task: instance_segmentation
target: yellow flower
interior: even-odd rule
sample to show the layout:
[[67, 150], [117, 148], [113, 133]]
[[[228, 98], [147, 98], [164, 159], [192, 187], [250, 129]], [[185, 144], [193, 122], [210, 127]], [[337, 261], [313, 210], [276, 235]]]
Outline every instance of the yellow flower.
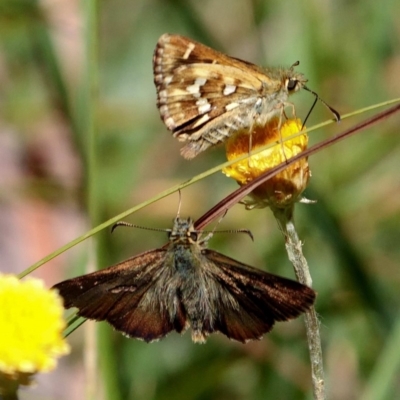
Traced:
[[[235, 164], [223, 169], [223, 173], [234, 179], [241, 185], [245, 185], [267, 171], [296, 155], [307, 148], [308, 142], [307, 133], [285, 141], [284, 139], [301, 131], [301, 121], [297, 119], [286, 120], [278, 132], [279, 118], [274, 118], [263, 127], [259, 126], [255, 127], [251, 134], [251, 148], [252, 152], [265, 145], [275, 143], [276, 145]], [[261, 208], [269, 206], [280, 208], [288, 207], [300, 200], [300, 196], [307, 184], [311, 174], [309, 170], [308, 161], [304, 158], [290, 166], [283, 171], [256, 188], [250, 195], [252, 199], [244, 202], [247, 208]], [[250, 140], [248, 132], [241, 131], [229, 138], [226, 142], [226, 153], [229, 161], [249, 153], [249, 144]]]
[[62, 317], [63, 311], [62, 300], [55, 291], [46, 289], [41, 280], [31, 278], [20, 282], [15, 276], [0, 274], [0, 394], [1, 392], [1, 385], [7, 378], [10, 382], [17, 381], [22, 384], [28, 383], [31, 375], [37, 372], [48, 372], [56, 367], [56, 357], [69, 353], [69, 347], [62, 337], [62, 332], [65, 327], [65, 323]]

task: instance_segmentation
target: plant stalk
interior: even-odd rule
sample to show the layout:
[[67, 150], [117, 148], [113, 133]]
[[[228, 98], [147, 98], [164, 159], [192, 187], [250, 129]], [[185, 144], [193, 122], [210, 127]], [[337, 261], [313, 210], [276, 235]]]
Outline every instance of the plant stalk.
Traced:
[[[282, 232], [285, 238], [285, 245], [289, 259], [293, 265], [297, 279], [301, 283], [311, 287], [312, 285], [312, 280], [307, 262], [302, 251], [302, 244], [298, 236], [293, 219], [293, 206], [286, 208], [271, 208]], [[311, 366], [313, 393], [315, 400], [325, 400], [325, 395], [323, 361], [319, 328], [320, 324], [314, 306], [312, 306], [305, 314], [305, 322], [307, 335]]]

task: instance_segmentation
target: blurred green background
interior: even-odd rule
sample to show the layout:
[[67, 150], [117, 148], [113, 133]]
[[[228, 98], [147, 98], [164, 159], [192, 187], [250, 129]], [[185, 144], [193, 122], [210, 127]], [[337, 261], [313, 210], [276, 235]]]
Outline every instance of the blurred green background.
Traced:
[[[178, 183], [224, 161], [223, 147], [209, 151], [189, 162], [179, 156], [180, 143], [173, 139], [159, 118], [152, 74], [152, 54], [158, 37], [165, 32], [184, 34], [231, 55], [262, 65], [289, 66], [300, 59], [299, 69], [309, 78], [308, 86], [342, 114], [400, 96], [400, 5], [399, 1], [277, 0], [205, 0], [112, 0], [100, 2], [61, 0], [54, 1], [1, 0], [0, 9], [0, 271], [18, 273], [90, 228]], [[327, 390], [330, 399], [394, 399], [400, 391], [400, 178], [400, 118], [395, 117], [311, 157], [312, 182], [304, 194], [318, 203], [296, 207], [296, 221], [318, 295], [316, 307], [320, 316]], [[171, 334], [161, 342], [149, 344], [127, 339], [102, 323], [97, 399], [197, 399], [312, 399], [310, 371], [303, 320], [299, 320], [280, 324], [261, 341], [242, 346], [216, 334], [202, 346], [192, 344], [190, 335]], [[214, 235], [210, 247], [246, 263], [290, 278], [294, 275], [284, 249], [284, 241], [269, 209], [249, 211], [237, 204], [219, 225], [221, 229], [248, 228], [256, 238], [254, 243], [242, 235]], [[88, 395], [83, 366], [83, 355], [87, 350], [81, 328], [69, 337], [74, 352], [62, 360], [58, 369], [48, 376], [38, 377], [38, 386], [21, 392], [21, 399], [86, 399]], [[112, 236], [108, 229], [97, 236], [99, 268], [111, 265], [127, 257], [166, 243], [164, 233], [119, 229]], [[238, 186], [220, 173], [182, 191], [182, 215], [197, 218]], [[93, 262], [93, 247], [84, 242], [34, 272], [50, 286], [63, 279], [83, 274], [85, 267]], [[130, 216], [131, 223], [152, 227], [170, 228], [178, 206], [177, 193]], [[310, 140], [313, 144], [340, 132], [371, 114], [363, 114], [311, 134]], [[299, 116], [304, 118], [314, 98], [304, 91], [293, 98]], [[318, 103], [307, 126], [332, 118], [328, 111]]]

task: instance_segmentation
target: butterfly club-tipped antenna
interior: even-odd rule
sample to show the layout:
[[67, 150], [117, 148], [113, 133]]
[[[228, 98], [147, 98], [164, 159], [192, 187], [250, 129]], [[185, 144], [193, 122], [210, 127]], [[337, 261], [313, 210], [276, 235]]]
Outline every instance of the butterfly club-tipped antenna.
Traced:
[[161, 232], [165, 232], [169, 233], [171, 230], [172, 229], [154, 228], [141, 226], [123, 221], [118, 221], [113, 225], [111, 229], [111, 233], [113, 233], [116, 228], [120, 226], [135, 228], [146, 230]]
[[[120, 226], [129, 227], [147, 230], [160, 232], [164, 232], [171, 233], [172, 230], [168, 228], [154, 228], [141, 226], [123, 221], [119, 221], [113, 225], [111, 229], [111, 233], [113, 233], [116, 228]], [[179, 218], [182, 201], [181, 191], [179, 188], [178, 193], [179, 197], [177, 214], [176, 218]]]
[[304, 127], [308, 119], [318, 100], [329, 109], [334, 116], [334, 118], [336, 122], [340, 122], [341, 118], [340, 114], [333, 108], [326, 103], [317, 93], [310, 89], [306, 86], [303, 86], [303, 88], [315, 96], [315, 99], [311, 107], [304, 120], [302, 128]]
[[244, 233], [248, 235], [251, 239], [253, 241], [254, 241], [254, 237], [251, 231], [247, 229], [224, 230], [216, 230], [216, 229], [226, 215], [228, 211], [227, 208], [220, 218], [215, 226], [212, 231], [200, 231], [203, 233], [207, 233], [207, 236], [200, 242], [204, 243], [208, 242], [209, 239], [216, 233]]

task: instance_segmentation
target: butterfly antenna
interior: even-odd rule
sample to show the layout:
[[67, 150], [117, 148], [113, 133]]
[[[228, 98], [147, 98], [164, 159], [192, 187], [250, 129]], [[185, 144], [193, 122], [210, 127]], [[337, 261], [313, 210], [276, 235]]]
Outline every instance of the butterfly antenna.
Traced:
[[322, 102], [331, 112], [333, 114], [336, 121], [336, 122], [340, 122], [341, 118], [340, 114], [334, 109], [330, 106], [321, 98], [319, 96], [317, 93], [305, 86], [303, 88], [311, 93], [315, 96], [315, 100], [303, 123], [303, 127], [304, 127], [306, 122], [312, 111], [315, 106], [315, 105], [318, 100]]
[[216, 230], [217, 227], [221, 222], [226, 215], [228, 211], [229, 210], [225, 210], [224, 214], [222, 214], [221, 218], [220, 218], [212, 231], [201, 231], [204, 233], [208, 233], [208, 234], [204, 240], [204, 241], [208, 241], [213, 235], [215, 233], [245, 233], [250, 237], [253, 242], [254, 238], [251, 231], [247, 229], [227, 230]]
[[113, 233], [116, 228], [120, 226], [129, 227], [147, 230], [162, 232], [169, 232], [170, 230], [171, 229], [153, 228], [149, 227], [145, 227], [133, 224], [123, 221], [119, 221], [113, 225], [111, 229], [111, 233]]
[[178, 204], [177, 217], [178, 219], [180, 215], [180, 211], [182, 202], [181, 190], [179, 188], [178, 190], [179, 199]]
[[247, 229], [238, 229], [236, 230], [222, 230], [214, 231], [214, 230], [210, 233], [244, 233], [248, 235], [251, 239], [253, 241], [254, 241], [254, 237], [251, 231]]

